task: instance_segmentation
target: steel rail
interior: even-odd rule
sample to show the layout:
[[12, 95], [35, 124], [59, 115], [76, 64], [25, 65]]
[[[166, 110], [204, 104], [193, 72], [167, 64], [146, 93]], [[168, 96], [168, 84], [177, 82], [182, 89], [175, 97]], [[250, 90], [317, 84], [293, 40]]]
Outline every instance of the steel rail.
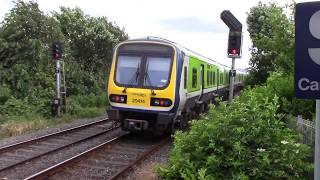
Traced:
[[127, 166], [122, 169], [110, 178], [110, 180], [114, 180], [119, 178], [124, 175], [131, 169], [133, 169], [133, 166], [141, 162], [147, 158], [150, 155], [159, 149], [164, 145], [169, 142], [170, 138], [166, 138], [156, 145], [152, 147], [147, 151], [142, 154], [139, 158], [132, 162]]
[[88, 123], [78, 126], [70, 128], [60, 131], [52, 133], [35, 138], [27, 140], [20, 142], [5, 146], [0, 148], [0, 153], [2, 153], [18, 147], [24, 145], [37, 141], [42, 140], [46, 138], [51, 137], [56, 135], [60, 135], [77, 130], [82, 129], [86, 127], [92, 126], [98, 124], [106, 122], [108, 119], [109, 118], [105, 118], [98, 121]]
[[118, 127], [112, 127], [108, 129], [96, 134], [88, 136], [88, 137], [75, 141], [59, 147], [45, 152], [34, 156], [23, 160], [19, 162], [15, 163], [0, 169], [0, 173], [2, 171], [4, 171], [19, 165], [33, 160], [49, 154], [52, 153], [56, 152], [74, 145], [80, 143], [81, 143], [90, 139], [92, 139], [98, 136], [102, 135], [111, 131], [116, 130], [114, 129]]
[[55, 173], [61, 169], [68, 166], [69, 165], [79, 161], [90, 154], [98, 151], [105, 147], [107, 145], [123, 137], [129, 133], [125, 133], [118, 136], [101, 144], [94, 147], [68, 159], [64, 161], [50, 167], [39, 172], [24, 179], [25, 180], [35, 180], [44, 179], [49, 176]]

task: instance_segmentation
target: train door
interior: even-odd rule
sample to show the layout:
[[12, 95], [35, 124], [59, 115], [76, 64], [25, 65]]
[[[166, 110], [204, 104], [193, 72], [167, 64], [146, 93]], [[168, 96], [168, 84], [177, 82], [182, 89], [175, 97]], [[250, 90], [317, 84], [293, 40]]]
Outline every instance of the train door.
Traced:
[[183, 99], [186, 99], [188, 95], [188, 71], [189, 57], [185, 55], [183, 55], [183, 76], [182, 80], [183, 78], [183, 83], [180, 84], [183, 84], [183, 88], [181, 88], [183, 93]]
[[200, 69], [200, 88], [201, 94], [200, 96], [201, 98], [204, 92], [204, 66], [205, 65], [201, 64]]
[[217, 69], [217, 78], [216, 76], [217, 80], [216, 83], [217, 81], [217, 90], [218, 90], [220, 82], [219, 83], [220, 79], [219, 69]]

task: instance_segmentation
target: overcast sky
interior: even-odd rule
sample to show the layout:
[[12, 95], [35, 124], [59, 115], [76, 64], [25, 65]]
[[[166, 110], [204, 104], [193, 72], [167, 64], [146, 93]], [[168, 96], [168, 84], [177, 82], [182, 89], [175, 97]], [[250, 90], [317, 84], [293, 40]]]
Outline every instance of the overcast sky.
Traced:
[[[224, 10], [230, 10], [238, 19], [243, 25], [243, 38], [242, 59], [236, 59], [236, 68], [245, 68], [249, 66], [248, 61], [250, 57], [249, 47], [252, 45], [247, 31], [246, 18], [250, 8], [258, 4], [259, 0], [244, 0], [240, 1], [232, 0], [159, 0], [156, 1], [152, 0], [38, 0], [39, 7], [43, 11], [49, 13], [53, 11], [59, 11], [59, 7], [63, 6], [72, 8], [76, 6], [80, 8], [87, 14], [93, 16], [103, 16], [108, 17], [109, 21], [116, 22], [120, 27], [124, 27], [131, 39], [148, 36], [155, 36], [165, 38], [175, 42], [226, 65], [231, 66], [231, 59], [227, 58], [226, 54], [227, 50], [228, 28], [220, 18], [220, 13]], [[10, 0], [0, 0], [0, 21], [2, 21], [5, 15], [15, 4]], [[279, 4], [283, 5], [290, 0], [278, 0]], [[262, 2], [269, 2], [266, 0], [262, 0]]]

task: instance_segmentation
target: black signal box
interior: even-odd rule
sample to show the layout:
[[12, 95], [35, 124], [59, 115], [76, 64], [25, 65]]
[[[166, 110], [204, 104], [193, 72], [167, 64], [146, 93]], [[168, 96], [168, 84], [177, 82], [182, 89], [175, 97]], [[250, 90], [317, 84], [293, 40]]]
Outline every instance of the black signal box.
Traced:
[[227, 53], [229, 58], [240, 58], [241, 56], [241, 50], [242, 40], [242, 36], [241, 32], [231, 31], [229, 32], [228, 47], [228, 51]]
[[61, 58], [62, 56], [62, 47], [60, 43], [53, 43], [52, 46], [52, 53], [53, 59], [57, 59], [56, 60]]

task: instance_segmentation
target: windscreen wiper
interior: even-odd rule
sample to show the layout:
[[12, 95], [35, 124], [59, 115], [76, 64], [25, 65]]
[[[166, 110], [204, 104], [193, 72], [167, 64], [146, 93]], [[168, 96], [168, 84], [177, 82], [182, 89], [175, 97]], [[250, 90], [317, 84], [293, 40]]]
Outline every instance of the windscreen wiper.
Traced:
[[[136, 71], [131, 78], [128, 83], [129, 85], [134, 82], [134, 79], [137, 83], [140, 72], [140, 64], [139, 64]], [[125, 87], [122, 92], [122, 93], [126, 93], [126, 91], [128, 87]]]
[[[145, 77], [148, 81], [150, 85], [151, 95], [155, 96], [156, 94], [152, 87], [153, 87], [150, 77], [148, 73], [148, 72], [145, 72]], [[148, 70], [148, 65], [150, 64], [147, 64], [146, 67], [146, 71]]]

